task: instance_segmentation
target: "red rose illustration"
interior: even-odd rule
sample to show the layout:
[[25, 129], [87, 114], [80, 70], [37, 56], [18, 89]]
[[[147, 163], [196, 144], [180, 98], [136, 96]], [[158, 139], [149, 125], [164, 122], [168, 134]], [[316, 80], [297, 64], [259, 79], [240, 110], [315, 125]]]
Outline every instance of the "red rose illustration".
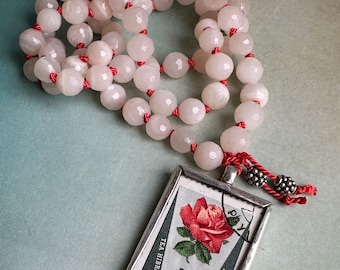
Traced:
[[222, 245], [223, 241], [228, 238], [233, 234], [233, 229], [228, 223], [224, 214], [223, 210], [218, 206], [211, 204], [208, 205], [205, 198], [199, 198], [196, 202], [194, 209], [188, 204], [182, 207], [181, 208], [180, 213], [183, 223], [189, 230], [193, 238], [202, 243], [210, 252], [215, 253], [219, 253]]

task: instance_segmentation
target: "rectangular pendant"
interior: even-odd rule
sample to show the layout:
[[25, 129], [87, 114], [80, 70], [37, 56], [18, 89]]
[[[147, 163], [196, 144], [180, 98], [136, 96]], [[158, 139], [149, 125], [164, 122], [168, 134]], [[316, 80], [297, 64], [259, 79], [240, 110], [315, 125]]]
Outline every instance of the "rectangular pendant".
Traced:
[[178, 166], [173, 173], [160, 201], [135, 251], [127, 269], [144, 270], [176, 269], [177, 270], [202, 269], [212, 270], [249, 269], [271, 210], [270, 202], [240, 190], [227, 183], [215, 179], [190, 169]]

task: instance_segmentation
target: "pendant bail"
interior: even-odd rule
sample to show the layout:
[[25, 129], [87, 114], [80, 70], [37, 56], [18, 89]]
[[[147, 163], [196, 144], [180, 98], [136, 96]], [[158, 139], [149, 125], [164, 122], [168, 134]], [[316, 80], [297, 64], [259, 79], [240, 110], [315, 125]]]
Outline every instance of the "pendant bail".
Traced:
[[237, 168], [233, 166], [229, 165], [225, 167], [223, 174], [220, 180], [223, 182], [224, 182], [230, 186], [232, 186], [237, 175]]

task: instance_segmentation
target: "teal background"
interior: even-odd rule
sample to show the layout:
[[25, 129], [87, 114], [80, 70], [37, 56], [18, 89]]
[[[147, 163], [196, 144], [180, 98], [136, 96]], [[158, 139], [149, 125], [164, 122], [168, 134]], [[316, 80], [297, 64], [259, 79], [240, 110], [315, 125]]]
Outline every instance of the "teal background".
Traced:
[[[191, 155], [180, 155], [171, 150], [168, 141], [156, 142], [147, 137], [143, 127], [136, 128], [126, 125], [119, 112], [109, 112], [100, 105], [98, 93], [88, 90], [75, 97], [51, 96], [40, 90], [39, 86], [26, 80], [22, 72], [24, 58], [18, 45], [18, 38], [21, 32], [35, 23], [34, 1], [6, 1], [0, 0], [0, 83], [0, 269], [8, 270], [51, 269], [125, 269], [131, 256], [173, 169], [179, 164], [196, 168]], [[339, 165], [340, 151], [339, 118], [340, 114], [340, 83], [339, 79], [340, 47], [340, 1], [290, 0], [252, 1], [250, 16], [250, 32], [255, 40], [254, 54], [264, 64], [265, 72], [262, 81], [270, 91], [270, 101], [265, 108], [266, 120], [258, 130], [251, 132], [251, 145], [249, 152], [262, 164], [275, 173], [290, 175], [300, 184], [312, 183], [318, 187], [318, 197], [309, 198], [307, 206], [296, 205], [285, 207], [264, 192], [251, 187], [239, 179], [235, 186], [273, 201], [273, 212], [256, 257], [252, 269], [339, 269], [340, 263]], [[197, 19], [191, 6], [185, 8], [177, 5], [170, 11], [151, 15], [149, 33], [156, 43], [156, 56], [161, 62], [167, 53], [178, 50], [190, 56], [197, 47], [192, 31]], [[221, 132], [233, 124], [233, 112], [239, 101], [238, 95], [240, 86], [231, 79], [230, 89], [232, 97], [227, 107], [219, 112], [211, 112], [200, 125], [194, 127], [198, 135], [198, 141], [211, 140], [218, 142]], [[163, 76], [161, 87], [173, 90], [180, 101], [189, 96], [198, 97], [206, 80], [192, 70], [184, 79], [170, 80]], [[142, 95], [133, 89], [129, 89], [128, 96]], [[207, 174], [218, 178], [221, 172], [217, 170]]]

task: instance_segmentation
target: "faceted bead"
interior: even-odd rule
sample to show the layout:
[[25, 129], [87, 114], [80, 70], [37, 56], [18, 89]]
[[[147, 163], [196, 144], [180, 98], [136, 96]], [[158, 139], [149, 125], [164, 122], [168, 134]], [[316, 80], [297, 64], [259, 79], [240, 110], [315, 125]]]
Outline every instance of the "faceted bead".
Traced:
[[45, 39], [41, 31], [36, 30], [32, 28], [31, 28], [22, 32], [19, 37], [19, 45], [22, 51], [26, 54], [31, 55], [33, 56], [38, 54], [40, 47], [46, 43]]
[[123, 25], [126, 30], [133, 33], [137, 33], [145, 29], [147, 29], [148, 23], [148, 15], [144, 9], [139, 7], [132, 7], [127, 9], [126, 9], [124, 13], [123, 12], [122, 23]]
[[48, 83], [51, 83], [50, 74], [53, 73], [59, 73], [61, 69], [60, 65], [58, 61], [50, 57], [41, 57], [36, 62], [34, 68], [34, 73], [37, 78], [41, 81]]
[[173, 52], [169, 54], [168, 54], [164, 60], [163, 65], [164, 71], [169, 77], [174, 78], [179, 78], [184, 76], [188, 71], [190, 67], [188, 61], [188, 56], [187, 58], [184, 54], [177, 52]]
[[170, 9], [173, 4], [174, 0], [153, 0], [153, 4], [154, 4], [156, 10], [161, 11], [165, 11], [169, 9]]
[[107, 33], [112, 32], [117, 32], [123, 35], [124, 33], [124, 28], [121, 23], [109, 20], [109, 23], [103, 25], [102, 29], [101, 30], [101, 35], [102, 37], [106, 35]]
[[263, 107], [267, 104], [269, 94], [267, 89], [263, 84], [259, 83], [254, 83], [256, 84], [246, 84], [241, 90], [240, 94], [240, 98], [241, 102], [252, 101], [254, 101], [259, 102], [261, 107]]
[[181, 5], [189, 5], [194, 3], [196, 1], [194, 0], [177, 0], [177, 2]]
[[112, 83], [113, 79], [113, 75], [111, 71], [108, 66], [102, 65], [94, 65], [89, 68], [86, 75], [86, 80], [90, 83], [90, 87], [94, 90], [99, 91], [105, 91]]
[[61, 65], [62, 69], [71, 68], [72, 68], [78, 72], [84, 77], [85, 77], [89, 67], [88, 68], [88, 64], [80, 59], [79, 56], [75, 55], [70, 55], [72, 56], [69, 56], [63, 61]]
[[25, 76], [29, 81], [36, 82], [38, 81], [38, 78], [35, 76], [34, 71], [34, 66], [36, 62], [38, 59], [38, 57], [34, 57], [30, 59], [29, 59], [24, 63], [23, 68], [23, 72]]
[[90, 17], [87, 19], [87, 23], [91, 28], [93, 32], [93, 33], [100, 34], [101, 34], [104, 28], [111, 23], [111, 22], [110, 18], [109, 20], [99, 21], [93, 18], [94, 17]]
[[202, 100], [205, 105], [209, 106], [209, 108], [213, 110], [217, 110], [223, 107], [228, 103], [230, 95], [227, 87], [221, 83], [217, 82], [214, 82], [209, 84], [203, 89], [202, 94]]
[[86, 53], [89, 59], [88, 62], [91, 65], [108, 65], [112, 59], [112, 50], [108, 44], [103, 41], [99, 40], [91, 43], [88, 47]]
[[179, 118], [185, 123], [189, 125], [193, 125], [198, 123], [203, 120], [204, 116], [205, 118], [206, 110], [204, 105], [199, 99], [193, 98], [188, 98], [183, 101], [180, 105], [178, 109], [179, 109]]
[[238, 55], [242, 55], [244, 56], [250, 53], [253, 49], [254, 44], [253, 39], [250, 34], [239, 32], [238, 32], [231, 37], [230, 36], [229, 44], [229, 48], [231, 52]]
[[154, 44], [151, 38], [144, 34], [135, 34], [135, 35], [131, 37], [127, 44], [127, 51], [130, 57], [134, 60], [138, 62], [139, 61], [145, 61], [149, 58], [151, 57], [154, 52], [155, 49]]
[[41, 82], [41, 85], [44, 91], [49, 94], [52, 95], [57, 95], [61, 94], [60, 90], [58, 88], [55, 83], [51, 83]]
[[114, 75], [113, 78], [116, 82], [121, 83], [126, 83], [132, 80], [136, 69], [136, 67], [135, 63], [129, 56], [125, 55], [116, 55], [112, 60], [109, 65], [111, 67], [116, 69], [118, 73]]
[[224, 7], [219, 11], [218, 16], [217, 22], [221, 29], [228, 33], [230, 32], [231, 28], [235, 28], [238, 29], [242, 26], [244, 18], [244, 15], [241, 10], [238, 7], [229, 5]]
[[136, 88], [143, 92], [147, 92], [149, 89], [153, 90], [157, 88], [160, 82], [160, 74], [159, 70], [158, 70], [153, 67], [146, 64], [144, 64], [136, 69], [133, 79], [135, 84]]
[[192, 61], [193, 60], [195, 64], [194, 69], [198, 72], [202, 74], [205, 74], [205, 68], [206, 62], [210, 56], [211, 54], [206, 52], [199, 48], [199, 49], [196, 50], [192, 57]]
[[76, 49], [73, 53], [72, 55], [77, 55], [78, 57], [81, 56], [85, 56], [86, 54], [86, 52], [87, 48], [78, 48], [80, 49]]
[[34, 6], [36, 14], [37, 14], [43, 9], [48, 8], [57, 9], [59, 6], [59, 4], [57, 0], [36, 0], [35, 2], [35, 6]]
[[245, 84], [250, 83], [255, 83], [259, 81], [262, 77], [263, 73], [263, 67], [260, 61], [255, 58], [251, 57], [245, 57], [237, 66], [236, 71], [236, 75], [239, 80], [243, 83]]
[[228, 4], [228, 0], [204, 0], [204, 2], [205, 6], [209, 7], [211, 11], [215, 11], [220, 10], [220, 9]]
[[146, 124], [146, 132], [148, 136], [155, 140], [163, 140], [167, 138], [170, 134], [172, 129], [171, 124], [169, 120], [166, 116], [162, 115], [154, 114], [156, 115], [152, 115], [148, 122]]
[[222, 134], [220, 138], [220, 144], [224, 152], [230, 152], [233, 154], [241, 153], [242, 152], [246, 152], [249, 146], [250, 142], [250, 137], [247, 131], [241, 127], [235, 126], [234, 126], [225, 130]]
[[224, 36], [224, 41], [223, 46], [222, 46], [220, 51], [222, 51], [220, 52], [226, 54], [231, 57], [234, 55], [231, 51], [229, 45], [230, 37], [228, 36]]
[[234, 66], [232, 59], [227, 55], [222, 53], [218, 53], [210, 56], [207, 61], [205, 66], [205, 70], [208, 76], [213, 79], [220, 81], [223, 80], [228, 79], [232, 72], [233, 72]]
[[148, 60], [145, 61], [145, 65], [146, 64], [152, 67], [153, 67], [157, 70], [160, 70], [160, 65], [158, 61], [155, 57], [151, 56]]
[[66, 57], [66, 52], [65, 47], [62, 43], [62, 46], [60, 43], [54, 42], [55, 39], [51, 40], [49, 40], [43, 45], [42, 45], [38, 53], [39, 57], [48, 56], [52, 58], [57, 60], [60, 64]]
[[83, 0], [74, 0], [70, 1], [67, 1], [63, 3], [62, 8], [62, 15], [67, 22], [71, 24], [79, 24], [85, 22], [88, 17], [88, 3]]
[[69, 69], [64, 69], [59, 72], [57, 77], [56, 84], [58, 88], [61, 92], [63, 94], [66, 96], [74, 96], [80, 93], [83, 89], [84, 79], [82, 75], [78, 72], [72, 68], [67, 68]]
[[246, 16], [249, 12], [250, 8], [250, 0], [228, 0], [228, 4], [233, 6], [237, 6]]
[[93, 18], [99, 21], [103, 21], [107, 20], [111, 18], [113, 13], [112, 9], [111, 9], [107, 0], [94, 0], [90, 2], [89, 7], [93, 12], [94, 15]]
[[139, 7], [143, 8], [146, 12], [149, 17], [151, 13], [152, 13], [154, 8], [152, 0], [134, 0], [133, 2], [133, 6], [138, 7]]
[[60, 13], [57, 10], [53, 9], [47, 8], [42, 10], [38, 13], [36, 21], [37, 21], [37, 24], [39, 24], [41, 28], [41, 31], [48, 33], [55, 32], [60, 28], [61, 24], [61, 17]]
[[118, 19], [122, 19], [123, 14], [125, 10], [126, 5], [128, 1], [126, 0], [108, 0], [108, 3], [112, 11], [113, 18], [114, 17]]
[[103, 91], [100, 92], [100, 100], [102, 105], [109, 110], [120, 110], [123, 106], [126, 100], [126, 92], [124, 88], [120, 85], [116, 84], [113, 84], [109, 86], [107, 90]]
[[242, 26], [238, 29], [238, 33], [239, 32], [247, 33], [249, 29], [249, 21], [246, 16], [245, 18], [244, 16], [244, 18]]
[[216, 21], [212, 19], [208, 18], [204, 18], [206, 19], [201, 19], [196, 25], [194, 29], [194, 34], [197, 40], [198, 40], [201, 34], [207, 29], [215, 29], [219, 30], [220, 29]]
[[129, 124], [133, 126], [139, 126], [144, 124], [144, 120], [145, 114], [149, 114], [151, 113], [149, 105], [145, 100], [139, 97], [135, 97], [130, 99], [124, 104], [122, 111], [122, 115], [125, 121]]
[[209, 28], [205, 30], [204, 30], [199, 37], [198, 42], [199, 40], [199, 45], [201, 49], [208, 53], [212, 53], [215, 48], [221, 48], [223, 45], [224, 40], [223, 35], [219, 29]]
[[205, 142], [202, 142], [204, 143], [198, 145], [196, 150], [195, 151], [193, 156], [195, 162], [197, 166], [204, 170], [213, 170], [221, 166], [223, 158], [224, 157], [223, 152], [220, 146], [213, 142], [209, 141]]
[[70, 26], [67, 32], [67, 38], [70, 44], [74, 47], [75, 47], [80, 43], [84, 43], [85, 47], [86, 47], [92, 42], [93, 38], [93, 32], [91, 28], [88, 24], [84, 23], [80, 23], [82, 24], [72, 25]]
[[210, 9], [209, 7], [205, 5], [204, 0], [195, 0], [195, 12], [199, 15], [201, 15], [211, 10]]
[[237, 123], [244, 122], [247, 130], [253, 130], [260, 126], [263, 123], [264, 119], [264, 113], [262, 107], [256, 103], [251, 101], [246, 101], [248, 102], [241, 103], [235, 110], [234, 114], [235, 122]]
[[104, 35], [101, 40], [107, 43], [114, 52], [115, 55], [118, 55], [123, 53], [126, 49], [126, 42], [122, 34], [118, 32], [114, 31], [111, 31]]
[[158, 90], [153, 93], [150, 98], [149, 101], [150, 106], [151, 110], [154, 114], [158, 114], [168, 116], [170, 116], [177, 106], [177, 101], [176, 97], [171, 91], [167, 90]]
[[191, 151], [191, 145], [196, 142], [196, 137], [194, 132], [190, 127], [186, 126], [181, 126], [183, 127], [176, 128], [172, 133], [170, 137], [170, 143], [172, 148], [176, 151], [180, 153], [187, 153]]

